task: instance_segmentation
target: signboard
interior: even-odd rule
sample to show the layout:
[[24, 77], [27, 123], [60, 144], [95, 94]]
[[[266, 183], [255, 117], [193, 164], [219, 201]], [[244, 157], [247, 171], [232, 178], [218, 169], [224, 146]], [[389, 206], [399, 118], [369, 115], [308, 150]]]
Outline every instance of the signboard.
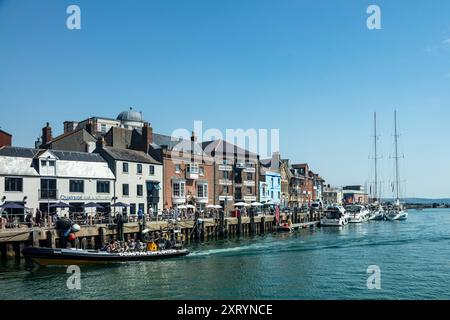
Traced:
[[74, 195], [76, 196], [68, 195], [62, 195], [58, 198], [62, 201], [96, 201], [101, 200], [110, 202], [111, 201], [111, 197], [109, 194], [108, 196], [102, 195]]

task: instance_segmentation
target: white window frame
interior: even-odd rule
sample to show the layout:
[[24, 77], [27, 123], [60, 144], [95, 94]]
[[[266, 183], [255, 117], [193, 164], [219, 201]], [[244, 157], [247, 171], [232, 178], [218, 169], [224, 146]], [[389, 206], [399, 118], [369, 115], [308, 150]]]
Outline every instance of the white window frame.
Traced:
[[[208, 183], [201, 183], [197, 184], [197, 197], [200, 198], [208, 198]], [[200, 192], [200, 187], [202, 190], [201, 195]]]
[[[172, 194], [173, 198], [184, 198], [186, 194], [186, 182], [182, 181], [173, 181], [172, 184]], [[178, 188], [175, 187], [178, 186]]]

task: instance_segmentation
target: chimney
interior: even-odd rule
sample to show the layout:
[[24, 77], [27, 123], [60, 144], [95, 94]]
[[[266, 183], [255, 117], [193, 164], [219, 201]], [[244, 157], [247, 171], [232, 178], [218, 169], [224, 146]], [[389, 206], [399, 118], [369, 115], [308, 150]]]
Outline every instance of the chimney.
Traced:
[[42, 146], [44, 146], [48, 144], [52, 139], [52, 130], [49, 123], [47, 121], [46, 126], [47, 127], [42, 128]]
[[99, 137], [96, 142], [96, 149], [101, 150], [102, 150], [105, 145], [105, 141], [103, 137]]
[[88, 133], [92, 135], [93, 133], [93, 125], [90, 119], [89, 119], [86, 125], [85, 129]]
[[152, 128], [149, 124], [148, 122], [145, 122], [143, 127], [142, 130], [143, 149], [143, 151], [146, 153], [150, 152], [149, 151], [149, 147], [153, 142], [153, 132]]

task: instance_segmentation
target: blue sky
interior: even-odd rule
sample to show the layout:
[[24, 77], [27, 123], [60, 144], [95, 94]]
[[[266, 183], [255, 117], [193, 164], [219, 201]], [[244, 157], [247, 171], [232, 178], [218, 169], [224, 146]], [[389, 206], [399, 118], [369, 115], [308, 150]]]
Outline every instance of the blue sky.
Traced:
[[[157, 132], [170, 133], [177, 128], [191, 129], [195, 120], [202, 120], [205, 128], [279, 128], [282, 157], [298, 162], [306, 162], [333, 185], [364, 184], [369, 178], [373, 111], [378, 111], [383, 174], [382, 179], [387, 186], [392, 177], [391, 155], [394, 108], [399, 112], [402, 151], [405, 155], [402, 167], [406, 196], [450, 197], [449, 141], [450, 61], [450, 7], [449, 1], [372, 1], [338, 0], [330, 1], [272, 0], [138, 0], [129, 1], [0, 0], [0, 127], [14, 135], [14, 145], [31, 147], [45, 122], [50, 121], [56, 134], [61, 133], [63, 120], [79, 120], [95, 115], [113, 117], [130, 106], [142, 112]], [[366, 28], [366, 9], [369, 4], [378, 4], [382, 11], [382, 30], [371, 31]], [[82, 30], [71, 31], [66, 28], [66, 7], [72, 4], [80, 5], [82, 15]]]

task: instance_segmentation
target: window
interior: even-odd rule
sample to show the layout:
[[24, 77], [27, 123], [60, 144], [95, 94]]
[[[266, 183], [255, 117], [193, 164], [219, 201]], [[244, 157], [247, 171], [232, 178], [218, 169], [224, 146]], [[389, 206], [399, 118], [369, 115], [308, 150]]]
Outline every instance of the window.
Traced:
[[251, 173], [247, 173], [247, 180], [253, 180], [253, 174]]
[[143, 185], [137, 185], [137, 195], [138, 197], [142, 197], [143, 195]]
[[205, 174], [205, 168], [202, 166], [200, 166], [199, 169], [199, 174], [200, 176], [204, 176]]
[[141, 211], [143, 214], [145, 211], [145, 204], [141, 203], [138, 205], [138, 211]]
[[229, 187], [228, 186], [224, 186], [223, 189], [223, 193], [228, 194], [229, 192]]
[[5, 191], [12, 192], [22, 192], [23, 190], [23, 179], [21, 178], [5, 178]]
[[97, 193], [110, 193], [110, 182], [108, 181], [97, 181]]
[[137, 174], [142, 174], [143, 170], [142, 168], [142, 164], [137, 164]]
[[149, 168], [149, 173], [150, 175], [154, 175], [155, 173], [155, 167], [152, 165], [150, 165]]
[[272, 200], [274, 197], [274, 193], [275, 192], [271, 191], [271, 196]]
[[253, 191], [252, 187], [247, 187], [247, 192], [248, 194], [252, 194], [253, 192]]
[[176, 164], [175, 167], [175, 171], [176, 173], [180, 173], [181, 172], [181, 168], [179, 164]]
[[40, 196], [41, 194], [41, 199], [56, 199], [57, 195], [57, 186], [56, 179], [41, 179], [41, 191]]
[[198, 198], [208, 198], [208, 185], [207, 183], [197, 184], [197, 194]]
[[278, 198], [281, 199], [281, 194], [282, 193], [278, 192]]
[[82, 180], [70, 180], [69, 183], [69, 192], [74, 193], [83, 193], [84, 191], [84, 181]]
[[180, 198], [184, 198], [185, 196], [185, 182], [173, 182], [172, 188], [173, 192], [173, 197]]
[[43, 167], [47, 166], [47, 161], [45, 160], [41, 160], [41, 166]]
[[187, 166], [187, 172], [191, 173], [192, 174], [198, 174], [199, 172], [199, 166], [196, 164], [191, 164]]
[[129, 196], [129, 184], [123, 184], [122, 187], [122, 195], [125, 196]]
[[54, 167], [55, 165], [55, 161], [53, 160], [48, 162], [50, 167]]
[[228, 180], [229, 178], [229, 172], [227, 171], [223, 171], [223, 179]]
[[242, 189], [239, 187], [238, 186], [235, 190], [235, 196], [236, 200], [241, 200], [242, 198]]
[[101, 133], [104, 134], [106, 133], [106, 124], [101, 124]]
[[123, 166], [122, 171], [124, 173], [128, 173], [129, 171], [128, 163], [124, 162], [123, 161], [122, 168]]

